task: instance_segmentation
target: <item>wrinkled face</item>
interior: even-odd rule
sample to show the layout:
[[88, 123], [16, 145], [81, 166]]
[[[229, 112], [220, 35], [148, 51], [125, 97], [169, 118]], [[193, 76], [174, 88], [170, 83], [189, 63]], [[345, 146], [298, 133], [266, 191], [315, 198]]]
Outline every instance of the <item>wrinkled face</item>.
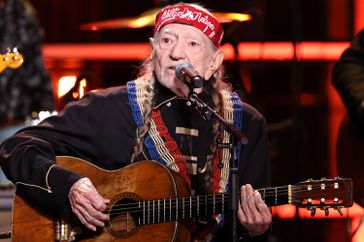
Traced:
[[153, 43], [154, 53], [153, 58], [153, 62], [156, 76], [159, 82], [164, 86], [168, 88], [178, 95], [183, 96], [187, 94], [188, 90], [187, 86], [182, 81], [178, 80], [175, 74], [175, 69], [177, 65], [183, 62], [189, 62], [199, 74], [207, 80], [211, 76], [206, 76], [207, 69], [213, 58], [215, 51], [211, 40], [203, 33], [198, 29], [192, 26], [180, 24], [169, 24], [162, 28], [160, 32], [156, 34]]

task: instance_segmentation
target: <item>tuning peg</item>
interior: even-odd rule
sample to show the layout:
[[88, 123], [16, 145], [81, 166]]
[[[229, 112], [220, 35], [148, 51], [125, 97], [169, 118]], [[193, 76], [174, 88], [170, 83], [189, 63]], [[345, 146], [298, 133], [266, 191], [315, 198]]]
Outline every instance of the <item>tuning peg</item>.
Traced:
[[340, 215], [341, 216], [343, 216], [343, 211], [342, 213], [341, 207], [334, 207], [335, 211], [336, 209]]
[[329, 215], [329, 211], [328, 207], [324, 207], [323, 209], [325, 213], [325, 216], [328, 216]]
[[314, 207], [308, 209], [311, 211], [311, 217], [315, 216], [316, 212], [316, 208]]

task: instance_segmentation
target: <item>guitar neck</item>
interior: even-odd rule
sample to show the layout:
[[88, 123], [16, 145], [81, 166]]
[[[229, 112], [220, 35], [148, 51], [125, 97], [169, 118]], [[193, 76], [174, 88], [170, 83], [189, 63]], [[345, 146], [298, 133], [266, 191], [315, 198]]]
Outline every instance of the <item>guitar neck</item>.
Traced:
[[[134, 217], [139, 225], [151, 224], [165, 222], [187, 219], [198, 217], [208, 217], [215, 214], [223, 214], [227, 211], [229, 202], [229, 197], [228, 193], [216, 193], [218, 194], [199, 195], [184, 197], [139, 201], [134, 206], [130, 206], [129, 214]], [[261, 193], [263, 199], [268, 206], [275, 206], [289, 203], [290, 186], [283, 186], [285, 187], [266, 188], [257, 190]]]

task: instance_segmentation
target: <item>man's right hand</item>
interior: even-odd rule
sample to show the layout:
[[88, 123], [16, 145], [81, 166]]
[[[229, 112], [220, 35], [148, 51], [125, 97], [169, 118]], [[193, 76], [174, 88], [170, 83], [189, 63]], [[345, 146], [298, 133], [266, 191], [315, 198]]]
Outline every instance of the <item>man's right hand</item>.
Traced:
[[102, 213], [106, 208], [106, 204], [110, 202], [110, 200], [103, 198], [97, 191], [89, 179], [86, 177], [77, 181], [71, 188], [68, 196], [71, 206], [73, 213], [77, 216], [81, 223], [91, 230], [96, 231], [96, 227], [104, 227], [104, 222], [109, 220], [109, 215]]

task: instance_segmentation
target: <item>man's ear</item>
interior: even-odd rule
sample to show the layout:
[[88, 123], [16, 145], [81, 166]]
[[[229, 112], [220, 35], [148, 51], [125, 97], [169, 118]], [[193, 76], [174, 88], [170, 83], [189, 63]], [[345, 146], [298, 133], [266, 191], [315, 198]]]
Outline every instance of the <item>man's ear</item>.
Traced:
[[205, 73], [205, 80], [209, 80], [211, 77], [220, 67], [221, 66], [224, 59], [224, 55], [222, 51], [221, 50], [217, 50], [214, 54], [212, 59], [211, 59], [210, 63], [207, 68], [207, 70]]
[[150, 46], [152, 50], [154, 50], [154, 46], [155, 42], [154, 38], [150, 37], [149, 40]]
[[150, 57], [153, 59], [155, 55], [156, 45], [156, 40], [154, 38], [150, 37], [149, 40], [151, 51]]

